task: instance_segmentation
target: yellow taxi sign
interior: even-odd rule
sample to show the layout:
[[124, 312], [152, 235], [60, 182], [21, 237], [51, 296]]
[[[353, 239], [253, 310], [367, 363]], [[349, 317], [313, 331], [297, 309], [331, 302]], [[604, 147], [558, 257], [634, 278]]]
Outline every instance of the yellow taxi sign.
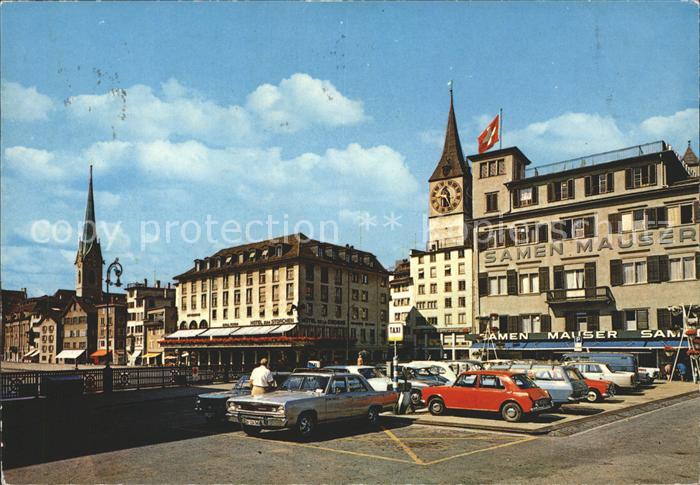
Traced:
[[389, 342], [399, 342], [403, 341], [403, 327], [404, 327], [402, 323], [389, 323], [387, 329], [387, 337]]

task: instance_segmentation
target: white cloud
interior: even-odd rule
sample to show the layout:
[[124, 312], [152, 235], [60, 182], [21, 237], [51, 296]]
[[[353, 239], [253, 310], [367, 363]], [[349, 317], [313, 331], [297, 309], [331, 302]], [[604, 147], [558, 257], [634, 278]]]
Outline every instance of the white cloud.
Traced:
[[13, 146], [5, 149], [4, 154], [4, 161], [6, 166], [18, 174], [47, 180], [63, 177], [63, 170], [55, 161], [55, 155], [49, 151], [20, 146]]
[[54, 108], [54, 104], [50, 97], [38, 92], [36, 87], [25, 87], [18, 83], [2, 81], [0, 93], [1, 108], [2, 118], [12, 121], [30, 122], [33, 121], [43, 121], [48, 120], [49, 112]]
[[668, 116], [656, 116], [648, 118], [641, 123], [638, 131], [637, 138], [645, 137], [646, 141], [653, 141], [659, 139], [664, 139], [675, 144], [678, 149], [682, 149], [684, 141], [696, 139], [700, 130], [700, 109], [689, 108], [685, 110], [677, 112]]
[[330, 81], [316, 79], [304, 73], [297, 73], [283, 80], [276, 86], [264, 83], [248, 96], [247, 107], [260, 118], [265, 127], [274, 132], [295, 132], [313, 125], [342, 126], [357, 124], [367, 119], [361, 101], [349, 99], [339, 92]]

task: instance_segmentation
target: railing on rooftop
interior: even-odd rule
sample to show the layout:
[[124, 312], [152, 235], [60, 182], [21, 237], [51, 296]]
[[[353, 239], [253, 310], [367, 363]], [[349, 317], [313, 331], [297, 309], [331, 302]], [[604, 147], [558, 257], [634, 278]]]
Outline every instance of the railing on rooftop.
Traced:
[[557, 173], [584, 167], [588, 167], [619, 160], [636, 157], [649, 154], [658, 153], [668, 149], [667, 145], [663, 140], [654, 142], [625, 148], [586, 156], [554, 163], [541, 166], [532, 167], [525, 169], [525, 178], [528, 178]]

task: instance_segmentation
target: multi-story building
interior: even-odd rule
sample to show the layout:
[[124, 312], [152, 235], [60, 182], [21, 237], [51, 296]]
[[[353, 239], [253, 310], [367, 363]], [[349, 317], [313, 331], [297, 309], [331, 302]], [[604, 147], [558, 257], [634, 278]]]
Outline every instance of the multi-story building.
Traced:
[[52, 312], [48, 315], [45, 315], [39, 323], [35, 327], [38, 331], [38, 338], [37, 349], [39, 350], [38, 357], [38, 362], [47, 364], [56, 363], [56, 357], [62, 348], [62, 332], [60, 312]]
[[471, 328], [471, 334], [491, 333], [486, 342], [475, 342], [471, 349], [488, 348], [492, 338], [500, 344], [494, 347], [511, 356], [553, 357], [558, 352], [574, 349], [576, 339], [584, 349], [612, 349], [638, 352], [643, 363], [658, 364], [663, 358], [664, 345], [678, 345], [678, 318], [668, 312], [671, 305], [700, 303], [700, 271], [698, 195], [699, 179], [665, 142], [657, 142], [534, 168], [523, 153], [514, 146], [468, 157], [474, 166], [473, 200], [475, 241], [478, 251], [474, 272], [478, 293], [473, 311], [480, 324]]
[[159, 344], [166, 334], [170, 334], [176, 331], [178, 326], [177, 317], [177, 309], [173, 306], [162, 305], [148, 310], [144, 324], [145, 340], [145, 352], [143, 356], [144, 363], [151, 365], [161, 365], [170, 360], [177, 360], [177, 356], [173, 353], [169, 355], [164, 353], [164, 348]]
[[[106, 362], [108, 353], [111, 354], [110, 362], [119, 365], [125, 365], [127, 362], [126, 345], [126, 321], [127, 317], [126, 304], [126, 295], [122, 294], [114, 294], [109, 296], [110, 301], [96, 305], [98, 328], [97, 350], [89, 356], [96, 363], [102, 363]], [[107, 342], [109, 336], [109, 346]]]
[[412, 281], [416, 313], [412, 324], [416, 345], [423, 350], [423, 357], [441, 358], [446, 357], [464, 357], [464, 328], [472, 325], [473, 282], [472, 273], [472, 175], [461, 148], [451, 93], [445, 141], [441, 157], [429, 181], [429, 233], [428, 250], [413, 250], [410, 257], [410, 277]]
[[131, 283], [127, 285], [127, 336], [126, 341], [128, 365], [137, 365], [143, 361], [143, 356], [147, 353], [146, 344], [146, 324], [149, 310], [160, 307], [166, 307], [175, 308], [175, 302], [176, 290], [169, 284], [165, 287], [161, 286], [161, 282], [157, 280], [153, 286], [148, 286], [148, 281], [146, 278], [143, 283]]
[[399, 354], [401, 358], [415, 358], [419, 353], [419, 349], [417, 345], [419, 340], [414, 328], [416, 320], [413, 283], [410, 273], [410, 261], [407, 259], [403, 259], [396, 262], [394, 268], [391, 272], [389, 277], [390, 297], [390, 303], [389, 318], [392, 323], [402, 323], [404, 326], [404, 339], [399, 348]]
[[372, 361], [385, 358], [386, 324], [388, 320], [388, 273], [373, 254], [348, 246], [339, 246], [309, 239], [302, 233], [220, 250], [209, 258], [195, 260], [194, 268], [176, 277], [179, 330], [165, 339], [163, 348], [177, 350], [188, 359], [204, 363], [230, 363], [247, 367], [265, 354], [279, 367], [305, 364], [308, 359], [325, 362], [353, 360], [359, 351], [366, 351]]
[[96, 351], [97, 345], [97, 313], [94, 305], [86, 299], [75, 296], [62, 313], [60, 319], [62, 327], [63, 339], [62, 351], [55, 357], [58, 363], [88, 362], [89, 356]]
[[11, 315], [16, 312], [20, 304], [27, 299], [27, 292], [25, 287], [20, 290], [12, 290], [0, 289], [0, 346], [3, 350], [1, 358], [5, 360], [7, 353], [5, 345], [5, 324]]

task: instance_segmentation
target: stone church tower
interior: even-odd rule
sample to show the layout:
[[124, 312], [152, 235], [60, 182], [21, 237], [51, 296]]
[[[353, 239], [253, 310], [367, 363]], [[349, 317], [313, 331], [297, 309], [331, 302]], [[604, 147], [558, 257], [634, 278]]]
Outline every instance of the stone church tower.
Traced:
[[75, 262], [76, 270], [76, 296], [86, 298], [91, 300], [95, 303], [101, 301], [102, 297], [102, 283], [103, 261], [99, 239], [97, 238], [95, 213], [93, 191], [92, 166], [90, 166], [90, 172], [88, 194], [86, 210], [82, 236], [80, 240]]

